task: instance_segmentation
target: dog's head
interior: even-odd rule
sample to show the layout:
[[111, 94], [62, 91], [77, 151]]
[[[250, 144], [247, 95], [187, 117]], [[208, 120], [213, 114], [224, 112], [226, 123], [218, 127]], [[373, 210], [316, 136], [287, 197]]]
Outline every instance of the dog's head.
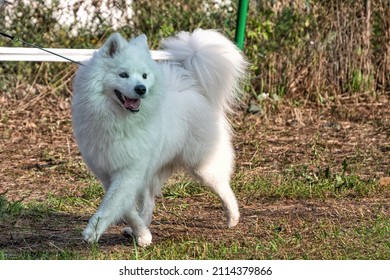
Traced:
[[147, 39], [145, 35], [141, 35], [127, 42], [118, 32], [109, 37], [101, 48], [98, 53], [101, 59], [102, 64], [100, 69], [104, 69], [104, 75], [102, 78], [103, 92], [123, 109], [133, 112], [138, 112], [141, 108], [141, 100], [149, 95], [153, 86], [155, 85], [157, 77], [156, 76], [158, 71], [156, 64], [151, 57], [147, 43]]

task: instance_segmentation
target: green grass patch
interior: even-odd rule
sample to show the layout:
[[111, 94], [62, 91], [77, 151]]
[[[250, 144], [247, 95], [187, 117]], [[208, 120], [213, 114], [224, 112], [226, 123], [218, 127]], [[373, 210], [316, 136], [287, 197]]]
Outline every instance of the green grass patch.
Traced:
[[362, 179], [356, 174], [352, 173], [348, 173], [344, 171], [332, 174], [329, 167], [323, 169], [309, 170], [307, 166], [303, 165], [286, 170], [283, 174], [271, 175], [264, 177], [257, 177], [253, 176], [247, 180], [245, 174], [238, 174], [234, 183], [233, 181], [233, 188], [241, 195], [250, 199], [257, 199], [263, 197], [267, 197], [291, 199], [317, 199], [336, 198], [359, 197], [371, 197], [380, 194], [389, 194], [389, 190], [383, 189], [375, 179]]
[[163, 189], [163, 196], [170, 199], [181, 198], [192, 196], [200, 195], [204, 194], [207, 190], [206, 188], [198, 183], [194, 182], [187, 177], [183, 175], [183, 181], [174, 183], [169, 185]]

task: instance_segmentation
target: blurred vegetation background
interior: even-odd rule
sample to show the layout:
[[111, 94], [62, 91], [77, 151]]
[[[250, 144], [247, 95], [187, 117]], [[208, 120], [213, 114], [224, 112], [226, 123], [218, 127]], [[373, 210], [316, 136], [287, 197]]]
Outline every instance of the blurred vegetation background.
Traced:
[[[299, 103], [310, 101], [319, 104], [335, 104], [348, 100], [374, 100], [382, 95], [389, 95], [390, 89], [390, 0], [251, 0], [249, 9], [244, 52], [251, 65], [249, 85], [245, 88], [247, 101], [261, 105], [266, 98], [275, 104], [282, 100], [292, 100]], [[190, 31], [198, 27], [218, 29], [233, 40], [235, 31], [238, 1], [185, 0], [167, 1], [129, 0], [125, 1], [105, 0], [73, 1], [45, 0], [40, 1], [10, 0], [0, 7], [0, 31], [14, 35], [32, 43], [45, 47], [76, 48], [98, 48], [110, 33], [118, 31], [128, 38], [143, 33], [147, 34], [151, 49], [158, 49], [160, 40], [183, 30]], [[71, 94], [71, 81], [77, 65], [65, 63], [0, 62], [0, 90], [9, 94], [9, 89], [22, 83], [47, 85], [51, 87], [56, 94]], [[23, 46], [4, 38], [0, 38], [0, 46]]]

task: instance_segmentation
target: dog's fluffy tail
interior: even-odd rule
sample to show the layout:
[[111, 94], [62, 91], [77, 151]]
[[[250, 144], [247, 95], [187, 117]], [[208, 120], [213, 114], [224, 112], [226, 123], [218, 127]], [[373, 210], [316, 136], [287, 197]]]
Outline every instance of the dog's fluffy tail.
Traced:
[[199, 82], [203, 90], [204, 94], [210, 101], [214, 107], [224, 110], [229, 109], [236, 96], [239, 91], [240, 83], [244, 77], [247, 64], [244, 57], [235, 44], [218, 32], [214, 30], [208, 30], [196, 29], [193, 33], [181, 32], [175, 37], [164, 40], [162, 45], [164, 50], [168, 52], [172, 56], [172, 60], [182, 64], [183, 67], [192, 73]]

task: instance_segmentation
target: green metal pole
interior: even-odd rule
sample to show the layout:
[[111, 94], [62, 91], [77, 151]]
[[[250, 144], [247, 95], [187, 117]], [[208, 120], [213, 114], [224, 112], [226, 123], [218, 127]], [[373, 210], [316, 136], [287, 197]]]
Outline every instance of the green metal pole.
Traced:
[[249, 0], [239, 0], [238, 12], [237, 17], [237, 21], [236, 30], [235, 41], [238, 47], [242, 50], [244, 46], [245, 32], [246, 23]]

